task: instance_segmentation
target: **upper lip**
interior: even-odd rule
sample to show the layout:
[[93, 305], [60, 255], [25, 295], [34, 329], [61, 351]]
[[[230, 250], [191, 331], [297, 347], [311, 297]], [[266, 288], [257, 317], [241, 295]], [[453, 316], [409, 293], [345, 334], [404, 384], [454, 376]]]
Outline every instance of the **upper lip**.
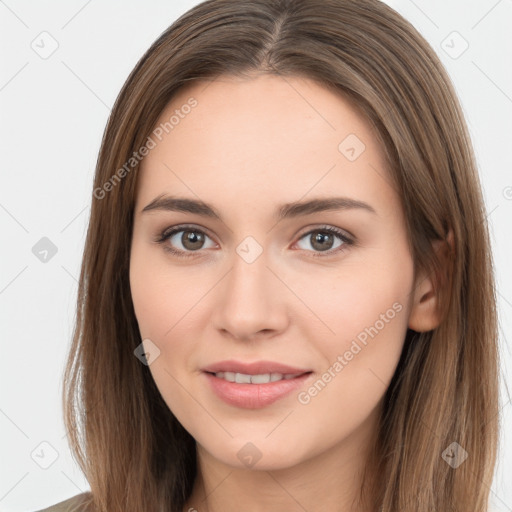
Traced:
[[270, 373], [291, 374], [297, 375], [310, 372], [312, 370], [299, 368], [271, 361], [259, 361], [248, 363], [232, 360], [227, 360], [214, 363], [202, 368], [203, 371], [211, 373], [224, 372], [231, 372], [252, 375], [257, 375]]

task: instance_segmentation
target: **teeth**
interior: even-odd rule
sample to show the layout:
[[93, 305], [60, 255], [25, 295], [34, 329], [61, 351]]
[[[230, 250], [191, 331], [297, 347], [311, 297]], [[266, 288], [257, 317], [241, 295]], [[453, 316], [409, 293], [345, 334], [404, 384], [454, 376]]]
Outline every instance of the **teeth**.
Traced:
[[275, 382], [281, 380], [288, 380], [293, 378], [297, 376], [296, 374], [288, 374], [272, 373], [253, 375], [231, 372], [215, 372], [216, 377], [232, 382], [247, 384], [262, 384], [271, 382]]

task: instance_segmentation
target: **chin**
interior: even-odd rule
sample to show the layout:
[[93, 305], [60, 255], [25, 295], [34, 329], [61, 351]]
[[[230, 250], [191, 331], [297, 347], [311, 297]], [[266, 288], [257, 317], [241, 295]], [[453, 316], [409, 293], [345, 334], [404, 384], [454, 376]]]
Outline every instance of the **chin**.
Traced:
[[[281, 440], [274, 442], [264, 437], [268, 434], [262, 434], [260, 438], [253, 438], [252, 442], [248, 438], [242, 439], [238, 438], [230, 439], [228, 443], [216, 443], [211, 446], [202, 445], [203, 449], [209, 452], [210, 456], [228, 466], [239, 469], [256, 470], [270, 470], [274, 471], [293, 467], [308, 458], [306, 453], [302, 450], [298, 450], [296, 446], [301, 446], [301, 442], [285, 443]], [[209, 444], [211, 444], [211, 437]]]

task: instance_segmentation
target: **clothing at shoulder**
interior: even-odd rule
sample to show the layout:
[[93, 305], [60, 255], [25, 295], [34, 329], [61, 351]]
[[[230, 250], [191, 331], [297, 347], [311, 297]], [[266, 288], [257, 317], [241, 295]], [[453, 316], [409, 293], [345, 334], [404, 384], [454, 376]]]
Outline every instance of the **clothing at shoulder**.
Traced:
[[38, 512], [92, 512], [92, 496], [91, 492], [85, 492], [68, 499], [60, 502], [47, 508], [37, 511]]

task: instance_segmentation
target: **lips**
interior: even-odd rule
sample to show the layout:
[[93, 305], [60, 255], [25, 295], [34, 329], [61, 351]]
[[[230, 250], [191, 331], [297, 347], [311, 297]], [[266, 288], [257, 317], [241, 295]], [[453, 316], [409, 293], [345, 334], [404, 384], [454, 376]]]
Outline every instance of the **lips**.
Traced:
[[209, 384], [215, 395], [229, 405], [249, 409], [256, 409], [264, 407], [273, 403], [301, 387], [312, 374], [311, 370], [295, 367], [269, 361], [260, 361], [252, 363], [243, 363], [235, 361], [223, 361], [207, 366], [202, 369]]

